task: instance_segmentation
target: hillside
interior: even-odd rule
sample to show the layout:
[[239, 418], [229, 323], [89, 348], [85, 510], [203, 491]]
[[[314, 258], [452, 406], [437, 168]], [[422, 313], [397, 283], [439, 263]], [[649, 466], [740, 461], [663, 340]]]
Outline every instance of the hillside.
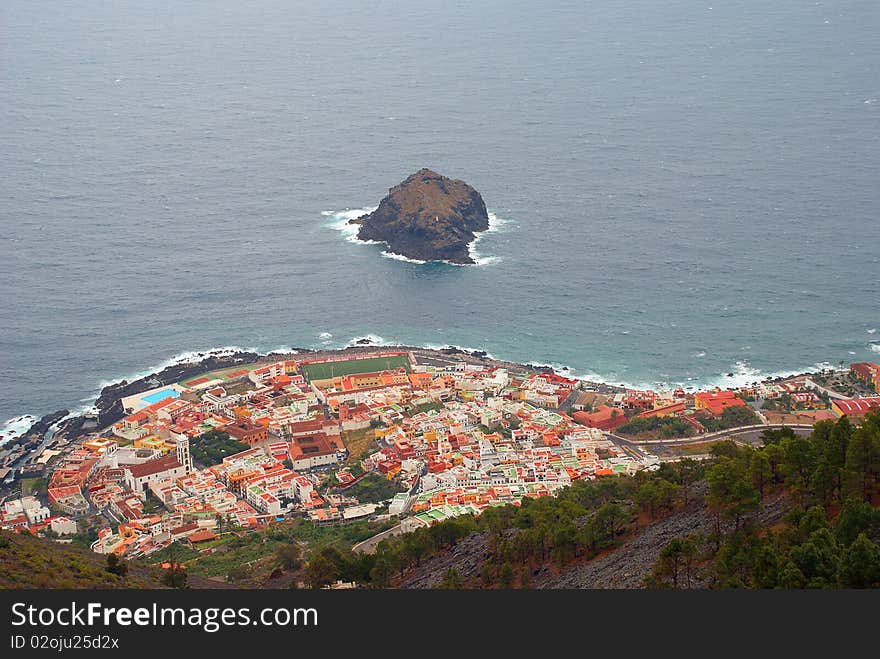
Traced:
[[[526, 498], [520, 504], [491, 507], [478, 516], [464, 515], [381, 541], [373, 554], [354, 554], [348, 547], [391, 526], [362, 523], [321, 528], [303, 520], [274, 525], [253, 534], [224, 533], [206, 553], [179, 548], [175, 559], [188, 563], [188, 587], [276, 588], [301, 582], [315, 589], [340, 580], [377, 588], [880, 588], [880, 415], [873, 414], [856, 428], [846, 419], [819, 422], [808, 439], [786, 429], [764, 431], [763, 447], [739, 446], [730, 441], [715, 443], [711, 460], [664, 463], [657, 471], [576, 481], [553, 497]], [[0, 535], [0, 588], [157, 588], [163, 571], [132, 561], [124, 578], [108, 572], [107, 559], [78, 546], [3, 531]], [[156, 554], [151, 560], [159, 563], [169, 558]]]
[[107, 571], [107, 558], [75, 544], [63, 544], [24, 533], [20, 534], [0, 530], [0, 588], [34, 588], [49, 589], [70, 588], [74, 589], [161, 588], [160, 578], [161, 574], [157, 569], [129, 564], [127, 574], [121, 577]]
[[510, 505], [486, 509], [479, 517], [462, 516], [383, 541], [371, 556], [354, 556], [341, 552], [312, 554], [306, 571], [315, 586], [344, 574], [368, 587], [437, 588], [880, 588], [880, 415], [868, 415], [858, 428], [845, 419], [819, 422], [808, 439], [786, 429], [765, 431], [761, 449], [724, 441], [713, 445], [713, 459], [702, 462], [690, 460], [663, 464], [658, 471], [575, 482], [554, 498], [523, 499], [521, 506]]

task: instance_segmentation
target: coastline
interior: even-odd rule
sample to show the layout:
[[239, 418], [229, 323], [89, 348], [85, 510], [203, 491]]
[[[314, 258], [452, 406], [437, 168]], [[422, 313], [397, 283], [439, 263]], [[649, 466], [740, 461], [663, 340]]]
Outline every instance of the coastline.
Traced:
[[[504, 368], [514, 373], [531, 372], [548, 372], [579, 380], [589, 389], [604, 393], [616, 393], [639, 387], [625, 383], [617, 384], [578, 375], [566, 365], [536, 362], [523, 362], [501, 359], [483, 350], [458, 346], [415, 346], [386, 342], [380, 337], [370, 335], [354, 339], [343, 348], [324, 348], [286, 347], [265, 352], [242, 348], [228, 347], [199, 351], [186, 351], [147, 372], [140, 371], [133, 378], [102, 382], [100, 390], [93, 403], [78, 410], [61, 409], [38, 417], [26, 413], [16, 419], [34, 419], [32, 425], [22, 433], [0, 441], [0, 451], [19, 445], [27, 448], [20, 461], [25, 463], [29, 454], [40, 448], [46, 436], [70, 442], [90, 433], [101, 432], [124, 417], [121, 399], [160, 386], [169, 385], [205, 372], [234, 366], [273, 362], [290, 357], [307, 355], [313, 358], [322, 358], [374, 352], [378, 348], [411, 352], [423, 364], [463, 361], [471, 364]], [[756, 382], [773, 382], [816, 373], [816, 369], [795, 371], [756, 377]]]

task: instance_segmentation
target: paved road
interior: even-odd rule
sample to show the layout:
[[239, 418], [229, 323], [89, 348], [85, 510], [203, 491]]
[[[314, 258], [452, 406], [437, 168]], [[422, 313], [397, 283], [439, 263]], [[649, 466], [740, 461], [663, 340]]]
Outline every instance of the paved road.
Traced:
[[375, 553], [377, 547], [380, 542], [388, 538], [397, 536], [403, 534], [399, 523], [398, 525], [371, 537], [353, 546], [352, 551], [356, 553], [360, 553], [371, 554]]
[[756, 425], [730, 429], [679, 439], [651, 440], [635, 440], [626, 438], [610, 433], [605, 433], [608, 437], [617, 442], [630, 445], [638, 446], [661, 445], [674, 446], [703, 443], [734, 436], [743, 439], [758, 439], [764, 431], [770, 429], [790, 428], [800, 435], [807, 436], [812, 430], [812, 425], [800, 424], [785, 425], [781, 424], [767, 424], [765, 425]]
[[842, 395], [837, 392], [822, 386], [817, 383], [809, 378], [805, 378], [805, 386], [819, 391], [826, 394], [831, 398], [836, 399], [846, 399], [846, 396]]
[[579, 397], [582, 392], [579, 388], [576, 388], [571, 391], [569, 395], [558, 407], [558, 411], [566, 414], [570, 414], [571, 409]]

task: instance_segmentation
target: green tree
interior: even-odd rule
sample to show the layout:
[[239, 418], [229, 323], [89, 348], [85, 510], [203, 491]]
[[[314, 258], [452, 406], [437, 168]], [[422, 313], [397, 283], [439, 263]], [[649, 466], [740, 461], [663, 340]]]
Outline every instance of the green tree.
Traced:
[[716, 531], [720, 531], [720, 515], [724, 516], [735, 521], [735, 528], [739, 528], [743, 516], [757, 509], [759, 502], [759, 493], [741, 462], [736, 459], [726, 459], [712, 466], [708, 472], [709, 492], [707, 498], [708, 505], [716, 514]]
[[761, 453], [767, 458], [769, 464], [774, 483], [780, 483], [783, 479], [783, 470], [782, 466], [785, 459], [785, 451], [779, 443], [771, 442], [765, 446]]
[[782, 441], [781, 445], [784, 451], [785, 484], [803, 503], [803, 498], [809, 490], [810, 478], [815, 468], [815, 457], [813, 453], [811, 442], [806, 438], [795, 435]]
[[873, 507], [870, 503], [866, 503], [857, 498], [850, 498], [845, 501], [838, 516], [835, 527], [835, 532], [839, 542], [845, 546], [850, 546], [861, 533], [865, 533], [869, 539], [880, 540], [880, 510]]
[[162, 576], [161, 580], [164, 585], [171, 588], [182, 589], [186, 588], [187, 582], [187, 574], [186, 569], [176, 564], [172, 564], [172, 566], [164, 570]]
[[[685, 566], [689, 564], [695, 552], [696, 546], [692, 539], [676, 537], [661, 550], [657, 566], [655, 568], [655, 574], [662, 578], [667, 578], [671, 580], [671, 587], [676, 590], [679, 586], [679, 581]], [[687, 587], [690, 587], [690, 572], [688, 568], [687, 575]]]
[[826, 506], [830, 504], [837, 492], [837, 478], [840, 472], [831, 466], [825, 455], [821, 455], [815, 470], [810, 478], [810, 488], [816, 500]]
[[845, 484], [847, 492], [861, 497], [863, 501], [869, 502], [880, 472], [880, 439], [870, 428], [864, 425], [854, 431], [847, 447], [845, 467]]
[[830, 588], [836, 583], [840, 556], [839, 546], [836, 540], [828, 528], [821, 528], [812, 533], [807, 541], [790, 549], [789, 556], [806, 579], [806, 586], [810, 588]]
[[788, 561], [779, 574], [777, 587], [785, 589], [803, 589], [807, 583], [804, 575], [794, 562]]
[[440, 587], [444, 589], [462, 589], [463, 581], [460, 575], [456, 569], [450, 567], [445, 574], [441, 583]]
[[624, 507], [618, 504], [604, 504], [596, 513], [592, 520], [592, 524], [596, 538], [602, 546], [614, 543], [620, 533], [624, 530], [625, 526], [630, 521], [630, 515]]
[[302, 551], [299, 545], [292, 541], [290, 544], [283, 545], [276, 550], [276, 557], [283, 568], [287, 570], [295, 570], [300, 568], [303, 562], [302, 557]]
[[429, 552], [429, 538], [425, 529], [419, 529], [415, 532], [404, 536], [403, 549], [403, 555], [409, 561], [414, 561], [417, 566], [421, 564], [421, 559]]
[[244, 564], [239, 564], [231, 567], [227, 573], [225, 581], [233, 583], [245, 580], [250, 577], [252, 573], [250, 567]]
[[649, 480], [641, 485], [636, 493], [636, 502], [641, 506], [644, 511], [648, 512], [651, 519], [655, 519], [655, 512], [659, 502], [659, 493], [657, 483], [653, 480]]
[[769, 588], [773, 588], [778, 584], [781, 556], [773, 540], [771, 531], [754, 553], [754, 557], [752, 563], [752, 583], [754, 587], [764, 589]]
[[513, 583], [514, 573], [512, 566], [510, 562], [504, 562], [499, 571], [499, 583], [502, 589], [510, 589]]
[[127, 563], [114, 553], [107, 554], [107, 571], [118, 576], [123, 577], [127, 574], [128, 568]]
[[703, 469], [699, 462], [690, 458], [684, 458], [678, 464], [679, 481], [681, 485], [681, 491], [683, 499], [683, 505], [688, 506], [690, 488], [702, 475]]
[[377, 556], [376, 560], [369, 574], [370, 579], [373, 585], [378, 588], [385, 588], [389, 587], [393, 573], [398, 569], [398, 561], [395, 554], [391, 552], [383, 552]]
[[560, 567], [573, 558], [576, 550], [576, 539], [577, 529], [573, 522], [569, 520], [559, 520], [552, 528], [552, 545], [553, 543], [552, 555]]
[[337, 579], [337, 566], [335, 562], [324, 553], [315, 553], [309, 561], [306, 570], [306, 579], [311, 589], [318, 589], [331, 583]]
[[764, 452], [760, 451], [756, 451], [752, 453], [749, 466], [752, 483], [758, 492], [759, 498], [759, 502], [763, 501], [766, 489], [773, 478], [773, 474], [770, 462]]
[[872, 588], [880, 586], [880, 547], [869, 539], [865, 534], [861, 533], [848, 549], [843, 552], [838, 573], [838, 582], [841, 587], [850, 588]]

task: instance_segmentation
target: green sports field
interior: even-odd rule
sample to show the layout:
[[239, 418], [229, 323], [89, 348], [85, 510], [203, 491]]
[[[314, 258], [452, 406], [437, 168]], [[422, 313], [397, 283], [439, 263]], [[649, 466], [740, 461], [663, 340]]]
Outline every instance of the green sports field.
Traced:
[[385, 370], [392, 370], [403, 366], [410, 373], [411, 368], [407, 354], [390, 357], [378, 357], [362, 359], [353, 359], [344, 361], [309, 364], [305, 364], [301, 367], [304, 375], [309, 381], [316, 380], [325, 380], [344, 375], [374, 372]]

